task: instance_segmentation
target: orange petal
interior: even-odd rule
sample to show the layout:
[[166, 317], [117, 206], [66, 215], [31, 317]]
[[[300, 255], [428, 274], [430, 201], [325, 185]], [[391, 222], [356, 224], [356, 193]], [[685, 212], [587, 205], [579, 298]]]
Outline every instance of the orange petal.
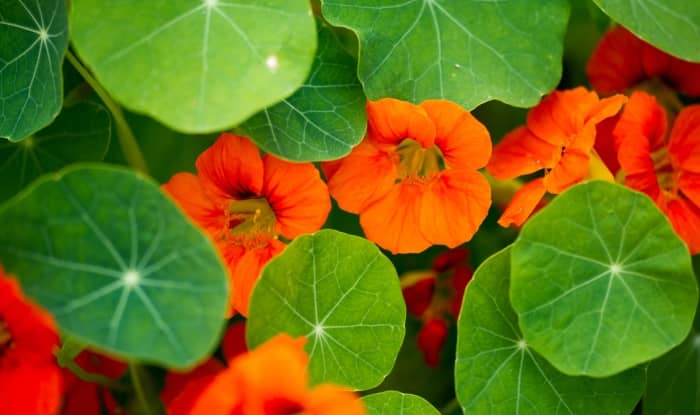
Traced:
[[646, 78], [642, 65], [642, 54], [643, 42], [621, 26], [619, 26], [607, 32], [598, 44], [589, 61], [586, 70], [590, 82], [594, 89], [603, 94], [608, 94], [622, 91], [642, 81]]
[[491, 155], [492, 145], [489, 133], [485, 126], [460, 106], [452, 102], [444, 100], [427, 100], [420, 104], [435, 125], [436, 129], [435, 143], [442, 152], [448, 168], [459, 168], [478, 169], [484, 167], [488, 162]]
[[262, 269], [267, 263], [271, 259], [283, 251], [285, 247], [283, 243], [275, 239], [271, 239], [267, 244], [258, 247], [246, 249], [241, 257], [229, 263], [232, 281], [231, 288], [234, 308], [247, 318], [248, 314], [248, 307], [251, 294], [255, 284], [259, 278]]
[[420, 214], [422, 202], [422, 196], [426, 186], [416, 182], [404, 182], [394, 186], [390, 192], [381, 199], [370, 205], [360, 215], [360, 222], [367, 238], [393, 253], [414, 253], [421, 252], [431, 245], [430, 241], [425, 238], [420, 229]]
[[546, 167], [552, 167], [560, 148], [540, 139], [534, 135], [525, 127], [519, 127], [504, 136], [504, 137], [494, 148], [493, 155], [485, 169], [497, 179], [510, 179], [535, 172]]
[[667, 82], [684, 94], [690, 97], [696, 97], [700, 96], [700, 63], [685, 61], [670, 55], [660, 50], [649, 44], [645, 44], [642, 55], [643, 66], [648, 78], [660, 78]]
[[579, 182], [585, 178], [589, 168], [589, 157], [587, 153], [583, 153], [575, 149], [568, 149], [564, 154], [558, 163], [544, 178], [544, 185], [547, 191], [551, 193], [557, 194], [562, 192], [566, 189], [574, 184]]
[[246, 198], [252, 195], [260, 195], [263, 187], [263, 164], [258, 150], [248, 139], [229, 133], [223, 133], [213, 145], [206, 150], [197, 158], [196, 165], [201, 182], [206, 193], [218, 206], [224, 206], [228, 200]]
[[216, 232], [225, 228], [225, 215], [223, 211], [215, 205], [206, 195], [197, 176], [190, 173], [177, 173], [166, 183], [162, 185], [162, 189], [174, 199], [178, 206], [184, 210], [186, 214], [202, 227], [215, 237]]
[[366, 414], [365, 408], [358, 396], [351, 392], [334, 385], [322, 384], [312, 390], [308, 395], [304, 413], [311, 415], [362, 415]]
[[498, 222], [501, 226], [506, 227], [512, 224], [518, 226], [522, 225], [531, 214], [544, 196], [546, 192], [543, 179], [536, 179], [526, 184], [516, 192], [508, 206], [501, 216]]
[[[328, 167], [326, 163], [322, 163], [328, 179], [328, 188], [332, 196], [343, 210], [353, 213], [358, 213], [368, 205], [376, 200], [385, 196], [392, 189], [397, 178], [397, 167], [390, 154], [381, 151], [366, 139], [356, 147], [355, 147], [350, 154], [341, 160], [339, 166], [334, 162]], [[335, 170], [331, 175], [326, 168]]]
[[486, 179], [478, 172], [464, 169], [443, 171], [434, 183], [430, 184], [423, 194], [420, 215], [420, 230], [424, 237], [432, 244], [445, 245], [452, 248], [470, 240], [486, 217], [491, 203], [491, 189]]
[[617, 154], [617, 150], [615, 146], [615, 136], [613, 135], [613, 131], [622, 113], [618, 113], [617, 115], [606, 119], [599, 123], [596, 127], [596, 135], [594, 147], [595, 150], [606, 166], [614, 176], [619, 171], [620, 167]]
[[[604, 120], [614, 116], [619, 113], [621, 108], [628, 100], [626, 96], [618, 94], [601, 99], [591, 107], [585, 117], [585, 122], [586, 126], [594, 126]], [[593, 143], [584, 145], [589, 150]]]
[[700, 209], [689, 202], [681, 199], [675, 199], [667, 202], [665, 207], [662, 205], [662, 210], [668, 217], [676, 232], [687, 244], [692, 255], [700, 253]]
[[[213, 378], [215, 375], [224, 370], [225, 366], [220, 361], [215, 358], [209, 358], [209, 359], [187, 372], [182, 373], [169, 371], [166, 375], [165, 380], [165, 384], [160, 394], [161, 401], [167, 408], [179, 397], [190, 382], [194, 382], [203, 378]], [[184, 399], [175, 406], [184, 405]]]
[[553, 92], [547, 96], [536, 106], [529, 111], [527, 118], [527, 126], [534, 135], [556, 146], [564, 146], [569, 144], [569, 138], [577, 136], [583, 128], [591, 110], [599, 101], [596, 93], [589, 91], [582, 87], [573, 89]]
[[429, 148], [434, 144], [436, 131], [433, 122], [428, 116], [423, 108], [408, 102], [392, 98], [386, 98], [376, 101], [369, 101], [366, 106], [368, 119], [368, 139], [379, 146], [388, 145], [392, 146], [400, 144], [403, 140], [408, 138], [418, 141], [425, 148]]
[[271, 155], [267, 155], [263, 158], [264, 170], [264, 181], [262, 193], [266, 198], [276, 216], [276, 231], [287, 238], [292, 239], [302, 234], [314, 232], [320, 229], [326, 220], [331, 208], [330, 198], [326, 184], [321, 179], [318, 170], [310, 163], [292, 163], [281, 160]]
[[691, 172], [700, 173], [700, 104], [696, 104], [685, 107], [678, 115], [674, 123], [669, 139], [668, 150], [674, 167]]

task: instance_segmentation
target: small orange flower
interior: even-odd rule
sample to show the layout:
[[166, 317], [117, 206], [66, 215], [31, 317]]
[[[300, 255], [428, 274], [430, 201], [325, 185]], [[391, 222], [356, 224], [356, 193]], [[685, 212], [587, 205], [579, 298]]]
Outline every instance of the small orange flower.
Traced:
[[200, 154], [196, 163], [198, 174], [180, 173], [173, 176], [163, 187], [189, 215], [213, 238], [228, 265], [231, 276], [233, 307], [241, 313], [247, 315], [249, 296], [262, 268], [270, 259], [281, 252], [285, 245], [277, 239], [281, 236], [288, 239], [319, 230], [325, 221], [330, 210], [330, 199], [327, 188], [314, 166], [309, 163], [296, 164], [281, 160], [271, 155], [260, 156], [258, 149], [246, 138], [226, 133], [221, 135], [214, 145]]
[[626, 173], [625, 184], [632, 188], [646, 193], [667, 216], [677, 233], [688, 245], [692, 254], [700, 253], [700, 105], [692, 105], [684, 108], [676, 117], [669, 135], [666, 111], [659, 105], [654, 97], [644, 92], [635, 92], [631, 97], [614, 131], [619, 160], [622, 170]]
[[[186, 406], [180, 408], [177, 397], [170, 407], [169, 415], [280, 415], [301, 413], [311, 415], [359, 415], [366, 414], [363, 405], [354, 393], [333, 385], [320, 385], [308, 390], [308, 358], [303, 349], [305, 338], [293, 339], [285, 334], [280, 334], [254, 350], [236, 357], [229, 364], [228, 368], [218, 373], [214, 378], [187, 386], [182, 392], [182, 396], [187, 398]], [[195, 390], [194, 399], [190, 389]]]
[[61, 404], [63, 389], [61, 371], [54, 358], [54, 352], [59, 346], [59, 339], [52, 319], [49, 314], [24, 298], [19, 286], [14, 279], [9, 278], [0, 267], [0, 396], [0, 414], [45, 415], [56, 414]]
[[509, 133], [495, 146], [493, 155], [487, 167], [487, 171], [498, 179], [510, 179], [544, 170], [544, 177], [529, 182], [516, 193], [498, 222], [505, 227], [511, 224], [521, 225], [529, 216], [546, 193], [558, 194], [587, 177], [592, 151], [596, 136], [596, 125], [617, 113], [626, 100], [625, 96], [617, 95], [600, 100], [596, 93], [580, 87], [571, 90], [555, 91], [546, 97], [536, 106], [529, 111], [527, 118], [527, 126], [517, 128]]
[[624, 28], [619, 26], [607, 32], [596, 48], [588, 63], [587, 71], [590, 82], [594, 89], [603, 94], [620, 92], [652, 78], [659, 78], [688, 96], [693, 97], [700, 96], [700, 63], [693, 63], [676, 58], [643, 41]]
[[330, 192], [343, 210], [360, 214], [360, 222], [367, 238], [394, 253], [420, 252], [432, 245], [439, 244], [454, 247], [470, 240], [486, 216], [490, 203], [490, 188], [486, 180], [477, 170], [486, 164], [491, 152], [491, 144], [488, 130], [469, 113], [452, 102], [440, 100], [429, 100], [417, 105], [388, 98], [367, 103], [368, 129], [366, 137], [347, 157], [337, 161], [323, 163]]

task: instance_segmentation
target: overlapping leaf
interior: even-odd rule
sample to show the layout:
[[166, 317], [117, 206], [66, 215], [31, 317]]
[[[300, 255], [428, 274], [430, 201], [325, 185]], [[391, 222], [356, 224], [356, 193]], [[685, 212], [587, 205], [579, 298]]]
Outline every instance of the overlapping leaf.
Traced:
[[316, 47], [316, 32], [309, 2], [302, 1], [268, 0], [261, 2], [234, 0], [183, 0], [163, 2], [132, 0], [105, 2], [101, 0], [74, 0], [72, 10], [73, 41], [78, 52], [109, 92], [127, 107], [150, 115], [178, 130], [186, 132], [210, 132], [232, 127], [250, 116], [288, 96], [301, 85], [308, 74]]
[[459, 320], [455, 376], [457, 396], [465, 414], [484, 415], [529, 413], [554, 414], [629, 414], [642, 394], [645, 379], [643, 368], [631, 369], [616, 376], [602, 379], [566, 376], [555, 369], [525, 341], [517, 325], [517, 316], [509, 304], [510, 247], [488, 258], [478, 269], [466, 292]]
[[365, 405], [369, 415], [439, 415], [439, 411], [435, 408], [427, 401], [421, 397], [416, 395], [402, 393], [395, 391], [387, 391], [364, 396], [362, 399]]
[[190, 366], [212, 351], [221, 331], [227, 304], [228, 288], [226, 272], [212, 244], [151, 181], [125, 169], [94, 165], [89, 167], [74, 167], [39, 179], [26, 190], [0, 207], [0, 222], [4, 224], [0, 237], [0, 261], [7, 271], [17, 275], [25, 292], [51, 312], [62, 330], [82, 343], [97, 346], [124, 358], [150, 361], [177, 367]]
[[65, 0], [44, 0], [40, 1], [20, 0], [0, 0], [0, 137], [5, 137], [17, 142], [49, 124], [60, 110], [62, 99], [62, 86], [61, 65], [68, 42], [68, 20]]
[[375, 245], [365, 239], [331, 230], [323, 230], [318, 233], [297, 238], [283, 252], [266, 266], [255, 288], [251, 299], [246, 333], [249, 346], [255, 347], [280, 332], [308, 338], [306, 349], [310, 356], [310, 375], [313, 383], [332, 382], [363, 390], [377, 386], [391, 370], [404, 337], [406, 310], [394, 267]]
[[526, 223], [513, 247], [511, 299], [526, 341], [562, 372], [574, 375], [608, 376], [657, 357], [681, 343], [690, 330], [698, 298], [698, 292], [688, 249], [674, 232], [668, 221], [647, 196], [608, 182], [595, 181], [572, 187]]
[[350, 28], [358, 34], [360, 42], [359, 75], [370, 100], [389, 96], [418, 102], [431, 98], [447, 98], [467, 108], [472, 108], [493, 98], [517, 106], [532, 106], [546, 93], [555, 87], [561, 75], [562, 44], [569, 11], [568, 1], [563, 0], [511, 1], [505, 2], [472, 0], [458, 1], [432, 0], [327, 0], [323, 2], [323, 15], [333, 24]]

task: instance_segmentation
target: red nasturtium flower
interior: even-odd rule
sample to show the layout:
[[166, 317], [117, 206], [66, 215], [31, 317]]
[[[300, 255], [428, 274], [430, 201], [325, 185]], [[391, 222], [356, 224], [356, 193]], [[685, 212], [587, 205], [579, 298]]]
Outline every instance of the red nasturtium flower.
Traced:
[[59, 339], [52, 319], [49, 314], [24, 298], [19, 286], [14, 279], [8, 278], [0, 266], [0, 414], [45, 415], [56, 414], [61, 404], [63, 388], [61, 371], [56, 362], [54, 352], [59, 346]]
[[250, 294], [262, 267], [273, 257], [281, 252], [285, 245], [278, 239], [280, 235], [285, 238], [292, 239], [302, 234], [318, 231], [324, 223], [330, 210], [330, 199], [326, 185], [321, 179], [319, 173], [311, 163], [290, 163], [268, 154], [261, 157], [259, 151], [247, 138], [225, 133], [220, 136], [216, 143], [199, 156], [196, 163], [198, 175], [187, 173], [177, 173], [163, 187], [190, 216], [210, 235], [218, 246], [230, 270], [233, 296], [232, 303], [235, 309], [246, 316]]
[[533, 180], [523, 186], [515, 195], [497, 223], [507, 227], [511, 224], [521, 225], [529, 216], [547, 192], [557, 194], [587, 177], [590, 168], [593, 148], [596, 137], [596, 126], [602, 121], [616, 114], [627, 99], [623, 95], [617, 95], [600, 100], [596, 93], [581, 87], [569, 90], [554, 91], [528, 112], [526, 126], [519, 127], [509, 133], [495, 146], [492, 158], [486, 168], [488, 172], [498, 179], [510, 179], [544, 170], [544, 177]]
[[470, 239], [486, 216], [490, 203], [490, 189], [487, 180], [476, 170], [485, 166], [491, 153], [491, 141], [487, 129], [469, 113], [456, 104], [441, 100], [429, 100], [417, 105], [394, 99], [387, 98], [367, 103], [368, 131], [364, 140], [345, 158], [323, 164], [331, 194], [343, 210], [360, 214], [360, 222], [367, 238], [394, 253], [420, 252], [432, 245], [439, 244], [454, 247]]
[[638, 38], [630, 32], [619, 26], [606, 33], [597, 46], [587, 65], [587, 72], [590, 82], [594, 89], [603, 94], [607, 94], [623, 91], [649, 79], [658, 78], [672, 87], [691, 97], [700, 96], [700, 63], [693, 63], [676, 58], [660, 50]]
[[690, 105], [677, 114], [669, 135], [666, 110], [658, 104], [654, 97], [644, 92], [635, 92], [627, 104], [614, 131], [620, 165], [625, 174], [625, 184], [632, 188], [646, 193], [667, 216], [678, 234], [688, 245], [692, 254], [700, 253], [700, 105]]
[[[305, 338], [293, 339], [285, 334], [280, 334], [252, 351], [238, 356], [229, 362], [229, 366], [211, 379], [207, 379], [201, 384], [189, 384], [182, 392], [181, 396], [187, 399], [185, 407], [181, 409], [179, 402], [181, 398], [176, 398], [170, 406], [169, 415], [277, 415], [296, 414], [319, 415], [359, 415], [366, 414], [363, 405], [354, 393], [333, 385], [320, 385], [308, 390], [308, 357], [303, 349]], [[197, 393], [193, 397], [189, 390], [195, 388]]]
[[[68, 369], [64, 369], [65, 387], [66, 391], [62, 408], [61, 415], [127, 415], [107, 387], [80, 379]], [[127, 364], [88, 350], [84, 350], [75, 358], [75, 362], [87, 373], [115, 380], [123, 376], [127, 369]]]

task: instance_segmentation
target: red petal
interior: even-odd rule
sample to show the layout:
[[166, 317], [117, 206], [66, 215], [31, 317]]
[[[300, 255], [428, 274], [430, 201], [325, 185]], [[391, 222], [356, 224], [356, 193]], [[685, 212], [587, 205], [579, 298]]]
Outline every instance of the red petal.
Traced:
[[221, 346], [224, 357], [227, 361], [229, 361], [239, 355], [248, 351], [248, 349], [245, 340], [245, 322], [236, 322], [228, 327], [224, 335]]
[[432, 302], [435, 286], [435, 275], [428, 275], [427, 277], [419, 280], [413, 284], [402, 289], [402, 293], [407, 307], [408, 312], [417, 317], [420, 317], [428, 308]]
[[622, 91], [642, 81], [646, 78], [642, 65], [642, 54], [643, 42], [621, 26], [619, 26], [606, 33], [597, 46], [590, 59], [586, 69], [591, 84], [599, 93], [608, 94]]
[[700, 104], [686, 106], [678, 115], [674, 123], [669, 140], [668, 149], [674, 168], [696, 173], [700, 173]]
[[446, 340], [448, 332], [447, 324], [442, 319], [433, 319], [426, 321], [417, 336], [417, 341], [418, 347], [423, 353], [425, 362], [428, 366], [435, 367], [439, 366], [440, 362], [440, 352]]

